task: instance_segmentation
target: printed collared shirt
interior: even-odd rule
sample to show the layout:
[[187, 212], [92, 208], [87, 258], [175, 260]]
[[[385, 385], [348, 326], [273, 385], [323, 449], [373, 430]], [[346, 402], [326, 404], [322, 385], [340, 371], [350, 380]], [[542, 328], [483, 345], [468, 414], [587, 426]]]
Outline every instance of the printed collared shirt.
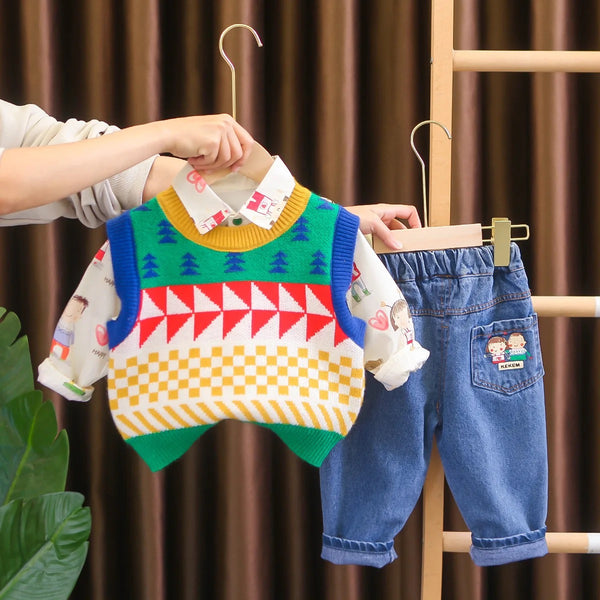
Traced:
[[[258, 186], [242, 175], [232, 174], [212, 186], [208, 185], [202, 176], [189, 165], [183, 168], [175, 179], [173, 186], [200, 233], [207, 233], [219, 225], [238, 226], [250, 222], [264, 229], [270, 229], [282, 212], [295, 185], [295, 179], [279, 157], [275, 157], [273, 164]], [[233, 200], [227, 203], [222, 196], [230, 196]]]
[[[415, 338], [410, 310], [401, 291], [365, 237], [358, 231], [354, 255], [354, 266], [351, 284], [345, 297], [351, 313], [366, 322], [364, 346], [365, 367], [389, 390], [402, 385], [413, 371], [420, 369], [430, 354]], [[120, 303], [114, 287], [114, 273], [109, 245], [107, 241], [95, 256], [70, 301], [80, 310], [67, 307], [63, 315], [73, 329], [73, 344], [69, 348], [54, 338], [49, 357], [40, 365], [38, 381], [71, 400], [88, 401], [93, 391], [92, 384], [108, 373], [108, 339], [105, 325], [119, 315]], [[218, 226], [236, 227], [250, 222], [269, 230], [276, 221], [296, 184], [295, 180], [281, 159], [277, 158], [259, 186], [239, 174], [232, 174], [210, 186], [196, 171], [187, 166], [176, 177], [173, 187], [199, 232], [208, 232]]]

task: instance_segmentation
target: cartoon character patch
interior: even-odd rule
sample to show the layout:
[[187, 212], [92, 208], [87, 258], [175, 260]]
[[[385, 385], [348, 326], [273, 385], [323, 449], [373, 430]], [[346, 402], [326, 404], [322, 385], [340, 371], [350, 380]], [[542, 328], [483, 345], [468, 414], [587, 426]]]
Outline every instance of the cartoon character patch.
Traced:
[[414, 339], [414, 327], [408, 304], [405, 299], [401, 298], [392, 305], [390, 312], [390, 320], [394, 331], [400, 330], [406, 341], [406, 345], [412, 348], [412, 346]]
[[80, 319], [82, 314], [89, 304], [88, 299], [78, 295], [73, 295], [67, 304], [62, 314], [56, 327], [51, 345], [51, 352], [62, 360], [66, 360], [70, 353], [70, 349], [73, 344], [75, 336], [74, 332], [75, 328], [75, 323]]
[[532, 358], [528, 350], [525, 348], [526, 344], [525, 336], [520, 332], [513, 332], [507, 338], [503, 335], [495, 335], [490, 337], [487, 342], [485, 351], [487, 356], [490, 356], [493, 364], [497, 364], [499, 370], [518, 369], [524, 368], [524, 361]]
[[[414, 327], [408, 304], [405, 299], [402, 298], [395, 301], [391, 308], [383, 302], [381, 304], [382, 308], [377, 310], [374, 316], [367, 320], [369, 325], [375, 329], [382, 331], [386, 331], [391, 327], [393, 331], [398, 331], [403, 335], [405, 343], [412, 351], [412, 346], [414, 339]], [[385, 307], [390, 308], [389, 317], [383, 309]]]

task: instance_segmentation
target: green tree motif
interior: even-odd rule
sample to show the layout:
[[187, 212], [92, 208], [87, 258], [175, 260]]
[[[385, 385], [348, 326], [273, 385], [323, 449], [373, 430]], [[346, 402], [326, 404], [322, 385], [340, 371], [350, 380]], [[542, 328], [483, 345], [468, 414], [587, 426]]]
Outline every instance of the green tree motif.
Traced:
[[311, 274], [323, 275], [326, 273], [323, 267], [326, 267], [327, 263], [325, 261], [325, 256], [320, 250], [312, 254], [314, 260], [310, 263], [313, 268], [311, 271]]
[[244, 266], [245, 261], [242, 256], [238, 253], [231, 252], [227, 254], [225, 262], [226, 267], [225, 271], [226, 273], [239, 272], [244, 271]]
[[269, 273], [288, 273], [286, 267], [289, 266], [287, 260], [287, 256], [284, 252], [280, 251], [274, 255], [274, 260], [270, 264], [272, 268], [270, 269]]
[[176, 243], [175, 237], [175, 230], [171, 223], [168, 220], [164, 219], [158, 223], [159, 229], [158, 234], [160, 238], [158, 243]]
[[183, 261], [181, 265], [182, 270], [181, 273], [182, 276], [198, 275], [201, 273], [198, 271], [199, 267], [196, 258], [189, 252], [183, 255]]
[[149, 253], [143, 257], [144, 263], [142, 269], [144, 272], [143, 277], [146, 278], [158, 277], [159, 276], [156, 270], [158, 266], [155, 261], [156, 261], [156, 257]]

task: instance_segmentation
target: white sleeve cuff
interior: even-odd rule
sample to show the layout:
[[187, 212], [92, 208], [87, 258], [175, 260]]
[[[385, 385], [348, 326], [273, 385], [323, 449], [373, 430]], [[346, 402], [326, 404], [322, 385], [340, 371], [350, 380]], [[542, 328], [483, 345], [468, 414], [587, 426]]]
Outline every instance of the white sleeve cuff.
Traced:
[[38, 382], [51, 389], [67, 399], [72, 401], [87, 402], [91, 398], [94, 388], [92, 387], [80, 387], [73, 381], [61, 373], [52, 363], [51, 358], [46, 358], [40, 365], [38, 369]]
[[412, 343], [393, 355], [374, 372], [374, 377], [383, 384], [387, 391], [392, 390], [404, 384], [412, 372], [421, 368], [428, 358], [430, 353], [414, 340]]

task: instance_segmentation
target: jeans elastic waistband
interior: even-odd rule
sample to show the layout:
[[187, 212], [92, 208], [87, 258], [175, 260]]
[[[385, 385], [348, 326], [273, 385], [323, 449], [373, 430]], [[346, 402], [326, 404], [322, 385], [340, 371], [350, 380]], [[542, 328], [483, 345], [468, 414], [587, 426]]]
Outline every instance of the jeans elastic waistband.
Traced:
[[515, 271], [523, 269], [519, 247], [515, 243], [511, 243], [511, 259], [508, 267], [494, 267], [494, 247], [490, 245], [470, 248], [462, 248], [428, 251], [409, 252], [383, 255], [384, 263], [394, 278], [398, 282], [430, 279], [434, 277], [462, 277], [472, 275], [481, 275], [492, 274], [495, 269], [505, 269], [509, 271]]

